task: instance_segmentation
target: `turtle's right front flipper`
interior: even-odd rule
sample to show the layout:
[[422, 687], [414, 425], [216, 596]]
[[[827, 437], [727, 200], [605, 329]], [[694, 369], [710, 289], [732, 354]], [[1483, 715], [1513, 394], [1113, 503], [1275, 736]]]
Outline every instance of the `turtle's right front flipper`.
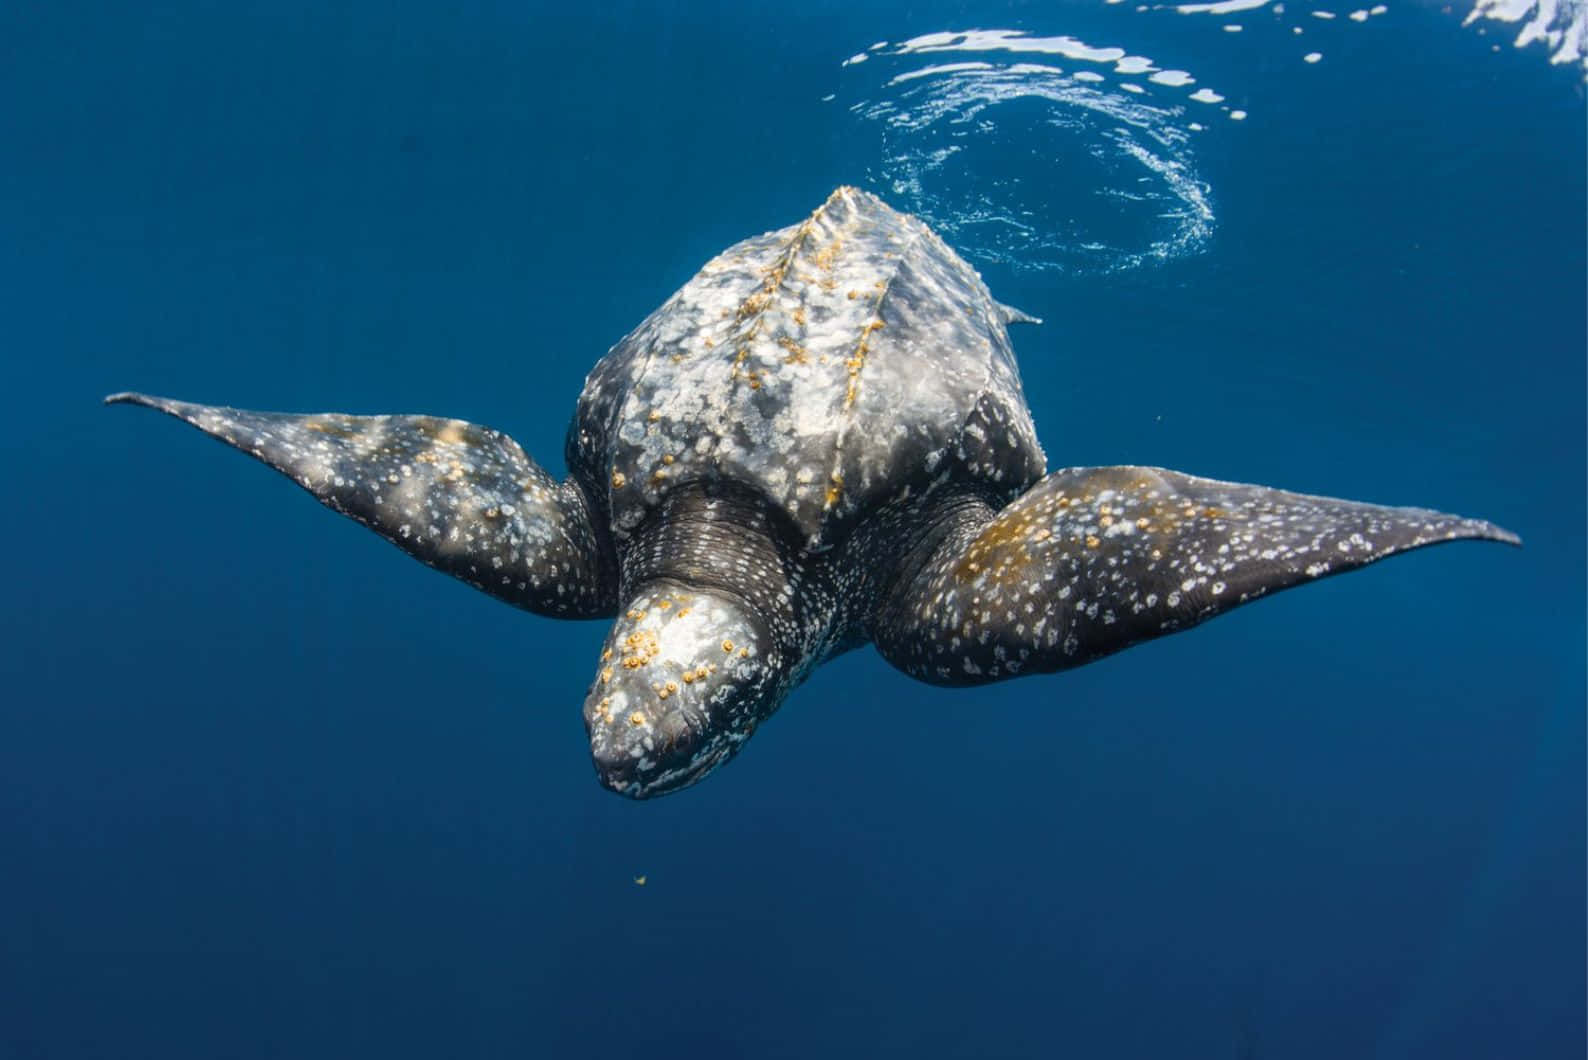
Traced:
[[294, 415], [205, 406], [131, 393], [108, 396], [106, 402], [142, 405], [175, 416], [286, 474], [327, 506], [362, 523], [419, 560], [516, 607], [559, 618], [607, 617], [616, 611], [617, 565], [575, 481], [555, 482], [506, 435], [462, 421], [425, 416]]

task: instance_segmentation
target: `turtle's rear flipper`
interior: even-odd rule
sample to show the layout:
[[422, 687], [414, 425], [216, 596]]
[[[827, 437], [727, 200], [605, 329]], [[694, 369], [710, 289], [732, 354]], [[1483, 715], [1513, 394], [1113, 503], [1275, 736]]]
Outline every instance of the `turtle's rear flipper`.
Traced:
[[421, 561], [527, 611], [562, 617], [604, 617], [614, 613], [617, 570], [587, 510], [584, 494], [572, 480], [557, 484], [506, 435], [461, 421], [424, 416], [293, 415], [212, 407], [124, 392], [106, 398], [106, 402], [144, 405], [178, 418], [282, 471], [327, 506], [360, 522]]
[[1520, 544], [1518, 537], [1493, 525], [1421, 509], [1385, 507], [1205, 479], [1153, 467], [1070, 468], [1049, 474], [1001, 512], [969, 513], [892, 595], [878, 621], [877, 646], [889, 661], [919, 679], [949, 685], [973, 684], [1077, 666], [1140, 642], [1192, 626], [1273, 591], [1356, 568], [1405, 550], [1466, 537]]

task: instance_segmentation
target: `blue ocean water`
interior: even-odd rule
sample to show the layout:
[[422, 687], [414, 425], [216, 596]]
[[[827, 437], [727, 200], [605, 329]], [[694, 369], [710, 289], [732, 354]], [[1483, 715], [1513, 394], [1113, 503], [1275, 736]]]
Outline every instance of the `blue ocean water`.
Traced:
[[[1514, 43], [1519, 27], [1407, 2], [1359, 13], [1271, 3], [1225, 14], [1119, 4], [529, 5], [86, 4], [0, 5], [0, 321], [11, 388], [0, 711], [0, 1058], [357, 1056], [1570, 1057], [1584, 1042], [1585, 116], [1582, 67]], [[120, 388], [264, 409], [444, 413], [504, 429], [560, 474], [563, 431], [587, 369], [719, 248], [806, 215], [838, 183], [860, 184], [928, 217], [981, 268], [996, 296], [1046, 320], [1015, 335], [1026, 391], [1052, 465], [1134, 463], [1490, 518], [1523, 534], [1527, 547], [1442, 546], [1298, 590], [1071, 673], [954, 692], [912, 683], [867, 648], [820, 669], [735, 761], [685, 794], [631, 804], [593, 782], [579, 710], [604, 629], [526, 616], [420, 567], [262, 468], [174, 423], [97, 403]]]

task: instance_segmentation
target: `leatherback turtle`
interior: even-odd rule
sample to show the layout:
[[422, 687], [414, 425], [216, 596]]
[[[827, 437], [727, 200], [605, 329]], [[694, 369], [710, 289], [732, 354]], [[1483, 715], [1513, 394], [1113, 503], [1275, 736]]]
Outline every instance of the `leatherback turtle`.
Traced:
[[1030, 318], [994, 300], [979, 275], [921, 221], [845, 186], [799, 224], [743, 241], [718, 256], [599, 361], [587, 378], [565, 441], [569, 478], [557, 483], [507, 435], [465, 422], [428, 416], [256, 413], [123, 392], [105, 400], [146, 405], [179, 418], [284, 472], [326, 505], [364, 524], [419, 560], [527, 611], [562, 618], [613, 618], [583, 710], [601, 783], [635, 799], [681, 790], [729, 759], [816, 665], [868, 641], [907, 675], [938, 685], [972, 685], [1069, 668], [1204, 620], [1268, 593], [1428, 544], [1469, 537], [1519, 544], [1516, 536], [1489, 523], [1419, 509], [1383, 507], [1202, 478], [1148, 466], [1045, 468], [1005, 327]]

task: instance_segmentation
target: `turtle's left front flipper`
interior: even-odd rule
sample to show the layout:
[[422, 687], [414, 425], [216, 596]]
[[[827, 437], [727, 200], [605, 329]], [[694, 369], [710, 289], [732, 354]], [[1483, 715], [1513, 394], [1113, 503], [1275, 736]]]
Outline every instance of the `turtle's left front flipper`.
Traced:
[[1184, 629], [1270, 592], [1356, 568], [1401, 551], [1467, 537], [1519, 544], [1517, 536], [1485, 522], [1420, 509], [1384, 507], [1201, 478], [1153, 467], [1068, 468], [1048, 475], [1000, 513], [984, 508], [966, 513], [916, 570], [905, 572], [876, 621], [878, 650], [895, 665], [921, 680], [950, 685], [972, 684], [1080, 665], [1148, 639]]
[[515, 606], [555, 617], [605, 617], [615, 613], [617, 566], [576, 482], [556, 483], [506, 435], [461, 421], [425, 416], [294, 415], [205, 406], [126, 392], [110, 396], [105, 402], [143, 405], [181, 419], [286, 474], [327, 506], [360, 522], [421, 561]]

